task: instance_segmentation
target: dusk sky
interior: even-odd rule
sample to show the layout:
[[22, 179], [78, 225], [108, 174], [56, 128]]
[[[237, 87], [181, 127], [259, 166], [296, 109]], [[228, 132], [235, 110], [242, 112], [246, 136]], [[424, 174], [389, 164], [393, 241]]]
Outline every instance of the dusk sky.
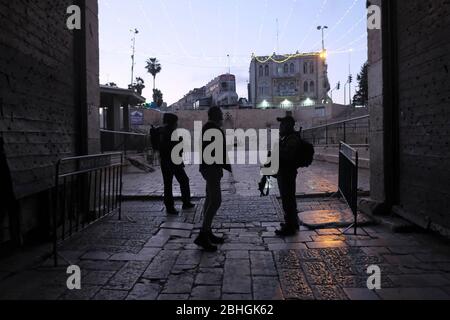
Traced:
[[[143, 77], [147, 86], [143, 94], [149, 102], [152, 98], [152, 77], [145, 71], [145, 61], [151, 57], [158, 57], [164, 70], [157, 76], [156, 85], [163, 92], [165, 101], [170, 105], [180, 99], [191, 89], [202, 86], [218, 75], [228, 72], [228, 53], [231, 58], [231, 72], [237, 76], [237, 89], [240, 97], [247, 97], [247, 83], [252, 52], [258, 55], [270, 55], [274, 52], [282, 54], [317, 51], [321, 49], [321, 32], [317, 30], [317, 25], [327, 25], [325, 45], [329, 53], [328, 61], [330, 83], [333, 88], [339, 80], [344, 85], [348, 76], [349, 60], [354, 79], [367, 59], [366, 0], [182, 0], [100, 0], [100, 83], [115, 82], [121, 87], [127, 87], [131, 79], [131, 29], [137, 28], [141, 32], [137, 35], [135, 75]], [[344, 94], [342, 90], [333, 94], [335, 102], [343, 104]], [[278, 19], [279, 40], [277, 45], [277, 17]], [[354, 49], [350, 56], [349, 49]]]

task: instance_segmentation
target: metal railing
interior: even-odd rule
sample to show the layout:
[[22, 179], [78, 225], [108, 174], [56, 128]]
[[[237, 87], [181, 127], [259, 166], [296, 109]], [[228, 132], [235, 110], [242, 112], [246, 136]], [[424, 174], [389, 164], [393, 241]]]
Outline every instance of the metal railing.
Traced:
[[369, 139], [370, 117], [368, 115], [341, 121], [327, 124], [303, 130], [302, 133], [304, 139], [317, 146], [324, 146], [333, 145], [338, 146], [341, 141], [349, 145], [368, 146], [369, 144]]
[[129, 153], [146, 153], [151, 149], [151, 145], [150, 136], [145, 134], [139, 133], [116, 131], [104, 130], [100, 130], [101, 138], [101, 148], [102, 152], [122, 152], [126, 155]]
[[61, 159], [56, 165], [55, 188], [53, 199], [53, 250], [55, 267], [58, 265], [58, 244], [82, 230], [89, 225], [117, 211], [120, 221], [122, 213], [122, 181], [124, 158], [123, 153], [108, 153], [104, 154]]
[[342, 196], [346, 201], [352, 212], [354, 216], [354, 223], [342, 233], [345, 233], [354, 226], [354, 234], [357, 235], [358, 219], [358, 204], [357, 200], [358, 196], [358, 166], [359, 158], [358, 151], [346, 144], [341, 141], [339, 151], [339, 191]]

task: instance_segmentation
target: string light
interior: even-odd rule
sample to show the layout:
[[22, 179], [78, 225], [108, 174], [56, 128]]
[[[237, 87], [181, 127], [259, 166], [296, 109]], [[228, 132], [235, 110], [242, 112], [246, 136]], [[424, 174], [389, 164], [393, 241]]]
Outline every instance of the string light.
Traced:
[[353, 31], [355, 30], [357, 26], [361, 24], [362, 22], [367, 20], [367, 14], [364, 14], [359, 21], [358, 21], [336, 40], [329, 43], [329, 46], [332, 46], [339, 43], [348, 35]]
[[312, 31], [316, 28], [313, 26], [316, 26], [320, 16], [321, 16], [325, 8], [328, 3], [328, 0], [325, 0], [323, 1], [318, 13], [317, 14], [314, 21], [311, 25], [311, 27], [302, 41], [299, 45], [298, 48], [301, 48], [305, 42], [309, 37], [312, 33]]
[[[337, 27], [341, 25], [344, 20], [347, 16], [352, 10], [360, 0], [354, 0], [354, 1], [352, 4], [346, 11], [343, 15], [334, 26], [329, 29], [329, 31], [325, 37], [325, 39], [328, 39], [330, 35]], [[318, 41], [311, 47], [314, 48], [318, 47], [321, 43], [321, 41]]]
[[[252, 59], [256, 60], [259, 63], [264, 64], [270, 61], [274, 62], [278, 64], [282, 64], [288, 62], [289, 60], [301, 57], [310, 56], [323, 56], [327, 54], [324, 52], [319, 53], [315, 52], [316, 53], [301, 53], [282, 55], [276, 55], [275, 53], [265, 59], [261, 59], [261, 57], [258, 57], [253, 54], [252, 55]], [[278, 60], [275, 58], [280, 56], [285, 58], [281, 60]]]

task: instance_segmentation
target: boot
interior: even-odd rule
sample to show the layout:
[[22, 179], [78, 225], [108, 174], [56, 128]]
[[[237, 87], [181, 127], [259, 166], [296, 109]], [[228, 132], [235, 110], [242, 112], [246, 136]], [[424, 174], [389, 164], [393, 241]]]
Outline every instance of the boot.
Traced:
[[208, 233], [202, 232], [201, 231], [198, 237], [194, 242], [197, 246], [201, 247], [207, 252], [216, 252], [218, 248], [214, 245], [212, 244], [210, 239]]
[[173, 207], [171, 208], [167, 208], [166, 211], [168, 215], [177, 215], [180, 213]]
[[194, 208], [195, 208], [195, 204], [191, 203], [186, 203], [185, 205], [184, 203], [182, 209], [185, 210], [190, 210]]
[[277, 236], [282, 237], [288, 237], [296, 235], [298, 231], [296, 227], [294, 225], [294, 227], [286, 225], [284, 225], [280, 230], [276, 230], [275, 232]]
[[[280, 223], [281, 228], [285, 228], [286, 224], [287, 223]], [[295, 228], [297, 231], [300, 231], [300, 226], [298, 225], [296, 225]]]
[[212, 231], [208, 234], [210, 242], [213, 244], [217, 245], [221, 245], [225, 243], [225, 239], [222, 237], [218, 237], [214, 235]]

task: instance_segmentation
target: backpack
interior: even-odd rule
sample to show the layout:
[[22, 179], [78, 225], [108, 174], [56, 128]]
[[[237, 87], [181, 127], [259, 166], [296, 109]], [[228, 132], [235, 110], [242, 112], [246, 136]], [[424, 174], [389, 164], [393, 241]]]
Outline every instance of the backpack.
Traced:
[[160, 144], [161, 132], [161, 128], [159, 127], [155, 127], [152, 126], [151, 130], [150, 128], [150, 137], [151, 143], [153, 150], [158, 151], [160, 150]]
[[312, 144], [302, 139], [300, 132], [296, 133], [296, 134], [298, 142], [297, 154], [296, 159], [296, 167], [297, 169], [301, 168], [305, 168], [309, 167], [313, 163], [314, 159], [315, 152], [314, 147]]

